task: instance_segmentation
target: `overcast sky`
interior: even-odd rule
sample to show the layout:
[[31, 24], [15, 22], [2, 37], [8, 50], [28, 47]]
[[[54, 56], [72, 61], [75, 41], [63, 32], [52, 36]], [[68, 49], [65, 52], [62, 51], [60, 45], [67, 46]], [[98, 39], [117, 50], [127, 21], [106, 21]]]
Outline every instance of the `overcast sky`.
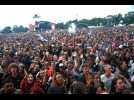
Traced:
[[37, 14], [42, 17], [39, 19], [42, 20], [54, 22], [65, 22], [69, 20], [73, 20], [77, 18], [78, 20], [81, 19], [90, 19], [94, 17], [104, 17], [108, 15], [118, 14], [119, 13], [124, 14], [130, 11], [134, 11], [134, 6], [130, 5], [0, 5], [0, 28], [2, 28], [8, 25], [10, 26], [17, 25], [21, 25], [28, 26], [29, 24], [34, 22], [33, 18], [32, 18], [34, 14]]

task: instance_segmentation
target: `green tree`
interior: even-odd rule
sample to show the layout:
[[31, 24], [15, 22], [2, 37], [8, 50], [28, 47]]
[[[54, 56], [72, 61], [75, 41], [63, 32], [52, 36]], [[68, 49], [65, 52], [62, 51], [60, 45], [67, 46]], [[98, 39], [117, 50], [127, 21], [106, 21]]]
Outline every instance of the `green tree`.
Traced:
[[1, 32], [4, 33], [11, 33], [12, 31], [10, 26], [5, 27]]
[[17, 33], [22, 32], [27, 32], [28, 30], [28, 28], [21, 25], [20, 26], [14, 25], [13, 28], [13, 32]]
[[64, 23], [57, 23], [56, 26], [57, 29], [64, 29], [65, 27], [64, 28]]
[[127, 25], [132, 24], [134, 24], [134, 12], [127, 12], [129, 13], [125, 14], [125, 16], [123, 20], [123, 24]]

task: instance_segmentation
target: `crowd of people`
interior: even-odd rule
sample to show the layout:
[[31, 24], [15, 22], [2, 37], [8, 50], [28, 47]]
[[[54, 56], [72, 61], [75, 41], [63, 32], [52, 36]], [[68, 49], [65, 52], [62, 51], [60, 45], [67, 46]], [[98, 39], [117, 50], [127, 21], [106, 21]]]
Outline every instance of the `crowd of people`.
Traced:
[[[0, 94], [133, 94], [134, 90], [134, 34], [133, 27], [111, 27], [107, 28], [98, 28], [78, 30], [74, 33], [69, 33], [66, 31], [56, 31], [49, 33], [44, 32], [44, 33], [29, 32], [25, 33], [18, 33], [12, 36], [7, 36], [1, 35], [0, 38]], [[36, 34], [40, 34], [49, 41], [41, 41]]]

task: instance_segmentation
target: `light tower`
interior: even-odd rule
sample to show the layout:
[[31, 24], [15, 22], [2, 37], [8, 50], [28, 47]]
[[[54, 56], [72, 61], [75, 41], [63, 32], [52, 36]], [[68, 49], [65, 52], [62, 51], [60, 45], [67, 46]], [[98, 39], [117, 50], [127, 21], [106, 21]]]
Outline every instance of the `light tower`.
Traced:
[[34, 26], [35, 28], [34, 27], [35, 31], [39, 26], [39, 22], [40, 16], [38, 14], [34, 14], [33, 18], [35, 22]]

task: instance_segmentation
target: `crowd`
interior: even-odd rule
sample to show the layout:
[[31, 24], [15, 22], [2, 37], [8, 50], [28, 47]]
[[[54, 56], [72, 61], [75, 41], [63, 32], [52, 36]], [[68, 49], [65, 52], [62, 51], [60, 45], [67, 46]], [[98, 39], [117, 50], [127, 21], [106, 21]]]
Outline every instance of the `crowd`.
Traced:
[[[37, 33], [35, 32], [21, 33], [11, 36], [0, 36], [0, 94], [133, 94], [134, 90], [134, 40], [133, 27], [110, 27], [108, 28], [97, 28], [91, 29], [77, 30], [75, 34], [70, 34], [66, 31], [56, 31], [49, 33]], [[45, 42], [40, 40], [36, 34], [40, 34], [49, 40]]]

